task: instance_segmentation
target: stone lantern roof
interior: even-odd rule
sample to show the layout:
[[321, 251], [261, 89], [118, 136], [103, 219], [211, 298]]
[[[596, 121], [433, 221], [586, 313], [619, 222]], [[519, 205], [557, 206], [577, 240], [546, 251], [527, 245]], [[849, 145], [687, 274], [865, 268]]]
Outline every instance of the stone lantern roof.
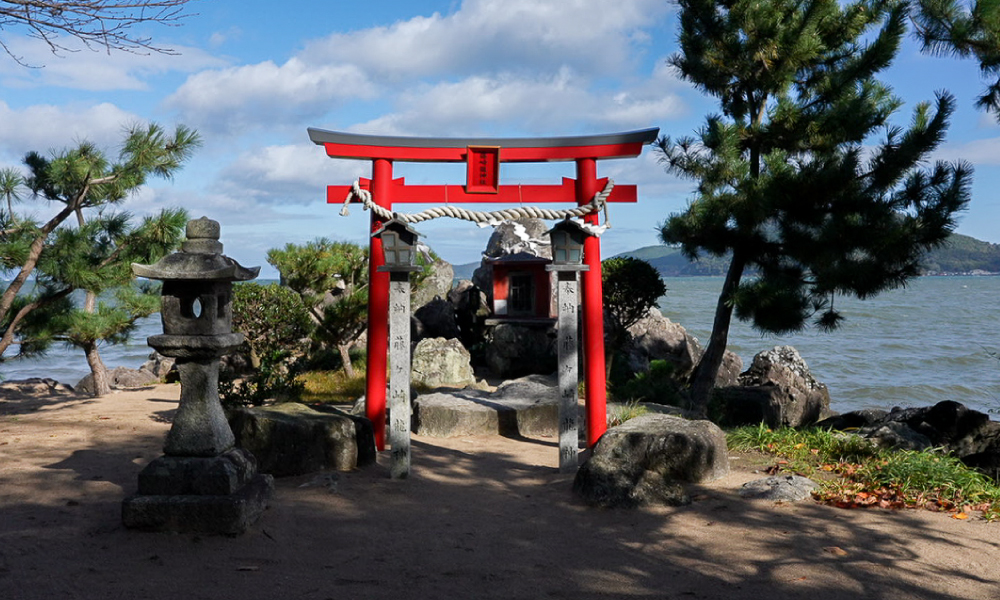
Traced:
[[156, 280], [171, 281], [184, 280], [199, 281], [247, 281], [257, 277], [260, 267], [245, 268], [233, 259], [222, 255], [223, 244], [219, 242], [220, 232], [219, 223], [205, 217], [188, 222], [186, 231], [187, 239], [182, 245], [181, 250], [165, 257], [153, 265], [132, 264], [133, 273], [138, 276]]

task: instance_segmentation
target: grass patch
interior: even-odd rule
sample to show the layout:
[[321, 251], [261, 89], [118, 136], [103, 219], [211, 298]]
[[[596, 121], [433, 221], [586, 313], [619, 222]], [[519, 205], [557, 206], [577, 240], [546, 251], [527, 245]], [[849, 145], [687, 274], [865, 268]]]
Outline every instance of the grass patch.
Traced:
[[821, 490], [815, 495], [819, 501], [846, 508], [876, 506], [886, 508], [922, 508], [952, 512], [956, 518], [967, 518], [967, 511], [980, 511], [987, 520], [1000, 519], [1000, 487], [985, 475], [964, 465], [958, 458], [934, 450], [922, 451], [893, 451], [878, 448], [859, 436], [815, 428], [798, 430], [787, 428], [772, 429], [762, 425], [732, 429], [727, 435], [728, 445], [735, 450], [759, 450], [779, 457], [778, 469], [809, 476], [827, 472], [838, 477], [820, 479]]
[[613, 427], [621, 424], [631, 419], [649, 413], [648, 409], [637, 401], [630, 401], [619, 405], [613, 406], [608, 415], [608, 427]]
[[[307, 404], [325, 404], [352, 405], [366, 393], [366, 377], [364, 365], [359, 368], [355, 363], [356, 374], [355, 378], [349, 378], [343, 370], [309, 371], [298, 376], [296, 382], [301, 383], [303, 388], [300, 401]], [[433, 389], [419, 383], [411, 383], [411, 390], [417, 394], [426, 393]]]
[[297, 380], [305, 386], [301, 395], [301, 401], [310, 404], [353, 404], [357, 399], [365, 394], [366, 385], [364, 371], [362, 370], [353, 378], [349, 378], [343, 370], [335, 371], [312, 371], [304, 373], [298, 376]]

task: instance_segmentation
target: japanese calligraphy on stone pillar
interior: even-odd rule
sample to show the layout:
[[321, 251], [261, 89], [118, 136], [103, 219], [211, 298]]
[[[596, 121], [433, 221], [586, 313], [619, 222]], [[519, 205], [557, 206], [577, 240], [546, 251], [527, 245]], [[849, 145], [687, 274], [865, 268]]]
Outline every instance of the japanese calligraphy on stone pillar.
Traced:
[[411, 417], [410, 396], [410, 292], [409, 273], [394, 273], [390, 274], [389, 350], [391, 369], [388, 407], [389, 411], [389, 444], [391, 448], [391, 457], [390, 476], [395, 479], [408, 477], [410, 469], [410, 423]]
[[575, 471], [578, 465], [579, 442], [578, 437], [578, 348], [579, 342], [577, 313], [578, 299], [577, 275], [575, 271], [559, 271], [557, 287], [558, 317], [558, 350], [559, 420], [559, 472], [568, 472]]

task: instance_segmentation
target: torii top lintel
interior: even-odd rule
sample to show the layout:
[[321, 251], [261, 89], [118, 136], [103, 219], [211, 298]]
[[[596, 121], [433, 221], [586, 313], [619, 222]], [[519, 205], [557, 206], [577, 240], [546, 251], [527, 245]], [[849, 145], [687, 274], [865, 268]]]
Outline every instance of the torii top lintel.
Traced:
[[[564, 179], [560, 185], [536, 185], [512, 186], [499, 184], [499, 163], [510, 162], [594, 161], [602, 159], [637, 157], [644, 147], [656, 139], [658, 128], [600, 135], [536, 138], [432, 138], [364, 135], [309, 128], [309, 137], [315, 144], [324, 146], [328, 156], [335, 158], [414, 162], [466, 162], [469, 168], [466, 186], [444, 185], [431, 186], [407, 185], [402, 178], [385, 182], [381, 190], [382, 202], [435, 203], [463, 203], [486, 202], [494, 203], [539, 202], [579, 202], [574, 180]], [[637, 202], [635, 186], [621, 185], [615, 187], [607, 202]], [[341, 203], [352, 188], [337, 185], [328, 187], [328, 203]], [[361, 178], [360, 185], [371, 190], [371, 180]], [[599, 180], [599, 190], [607, 180]]]
[[530, 138], [433, 138], [363, 135], [309, 128], [308, 132], [311, 140], [318, 145], [324, 145], [329, 157], [353, 159], [385, 159], [395, 161], [426, 162], [466, 162], [469, 148], [499, 148], [499, 162], [535, 162], [568, 161], [588, 158], [599, 159], [636, 157], [641, 153], [642, 147], [656, 139], [658, 128], [611, 134], [581, 136]]

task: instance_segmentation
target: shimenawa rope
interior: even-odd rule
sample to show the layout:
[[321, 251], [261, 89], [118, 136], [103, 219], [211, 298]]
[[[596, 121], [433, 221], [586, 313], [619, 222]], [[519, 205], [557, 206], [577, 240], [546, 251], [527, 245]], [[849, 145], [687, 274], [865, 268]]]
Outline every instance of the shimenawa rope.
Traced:
[[615, 184], [610, 179], [604, 189], [596, 194], [592, 200], [587, 204], [569, 209], [556, 210], [544, 209], [532, 206], [512, 208], [486, 212], [470, 210], [450, 205], [433, 207], [417, 213], [398, 213], [377, 205], [373, 200], [370, 192], [360, 187], [360, 181], [355, 181], [343, 204], [340, 215], [345, 216], [349, 215], [348, 205], [355, 197], [362, 203], [364, 210], [371, 210], [380, 218], [386, 220], [393, 219], [407, 223], [416, 223], [442, 217], [448, 217], [470, 221], [482, 226], [495, 225], [505, 221], [527, 218], [535, 218], [549, 220], [557, 220], [582, 217], [588, 214], [605, 210], [605, 223], [603, 227], [587, 226], [599, 231], [595, 234], [610, 226], [608, 220], [607, 199]]

